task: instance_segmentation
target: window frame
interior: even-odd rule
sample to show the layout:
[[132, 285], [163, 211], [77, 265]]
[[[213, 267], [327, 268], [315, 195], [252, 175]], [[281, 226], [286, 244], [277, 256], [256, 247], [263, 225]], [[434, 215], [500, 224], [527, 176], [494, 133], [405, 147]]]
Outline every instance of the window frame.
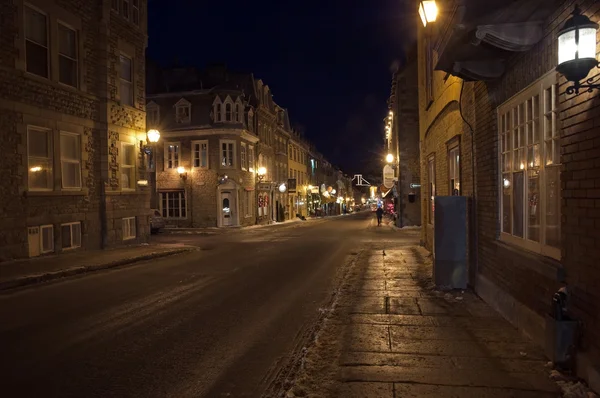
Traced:
[[[175, 120], [177, 124], [190, 124], [191, 122], [191, 105], [188, 103], [180, 103], [182, 104], [177, 104], [175, 107]], [[181, 118], [180, 115], [180, 109], [187, 109], [187, 116], [184, 117], [186, 118]]]
[[[159, 198], [159, 211], [163, 218], [167, 219], [178, 220], [183, 220], [187, 219], [188, 212], [187, 211], [187, 205], [188, 203], [186, 194], [186, 190], [183, 189], [179, 190], [158, 190]], [[180, 216], [178, 217], [172, 216], [174, 217], [169, 216], [169, 210], [172, 209], [168, 206], [169, 202], [169, 198], [168, 195], [173, 195], [178, 193], [178, 208]], [[163, 205], [164, 199], [163, 195], [167, 195], [166, 199], [167, 207], [166, 209]], [[184, 214], [182, 217], [182, 212]]]
[[245, 142], [241, 142], [240, 147], [240, 157], [241, 169], [245, 171], [249, 170], [248, 169], [247, 148], [247, 144]]
[[[79, 70], [80, 63], [79, 62], [79, 33], [77, 29], [68, 24], [64, 22], [59, 20], [57, 23], [57, 27], [56, 31], [59, 44], [57, 45], [58, 69], [58, 81], [60, 84], [75, 88], [79, 88], [79, 77], [80, 73]], [[75, 43], [75, 57], [74, 59], [67, 55], [60, 53], [60, 31], [61, 27], [68, 30], [72, 31], [74, 33]], [[65, 58], [75, 63], [74, 70], [75, 75], [74, 77], [75, 85], [71, 85], [71, 84], [61, 81], [61, 74], [60, 61], [61, 57]]]
[[436, 190], [436, 158], [435, 154], [432, 154], [427, 157], [427, 181], [428, 185], [427, 189], [428, 201], [428, 208], [427, 212], [428, 216], [428, 224], [434, 225], [435, 210], [434, 203], [435, 197], [437, 193]]
[[[127, 142], [121, 142], [120, 172], [120, 183], [121, 191], [135, 191], [137, 186], [136, 173], [136, 156], [137, 158], [136, 148], [135, 144]], [[131, 147], [133, 150], [133, 155], [132, 164], [125, 164], [125, 147]], [[126, 188], [123, 185], [123, 175], [125, 170], [129, 170], [130, 183], [130, 187]]]
[[[448, 173], [448, 191], [450, 196], [460, 196], [462, 195], [462, 187], [461, 180], [462, 176], [461, 167], [461, 153], [460, 136], [457, 136], [449, 141], [447, 144], [447, 151]], [[458, 191], [457, 195], [455, 195], [455, 187], [457, 182], [458, 184]], [[457, 161], [453, 162], [453, 159]]]
[[[122, 240], [125, 241], [129, 240], [133, 240], [137, 238], [137, 232], [136, 217], [134, 216], [132, 217], [126, 217], [122, 218]], [[127, 230], [128, 234], [126, 235], [125, 231], [126, 232]], [[131, 233], [133, 229], [133, 236]], [[126, 226], [127, 224], [127, 228], [125, 228]]]
[[[121, 52], [119, 55], [119, 96], [120, 104], [125, 106], [134, 107], [135, 103], [134, 76], [134, 58], [125, 53]], [[126, 80], [122, 75], [123, 62], [122, 61], [123, 58], [130, 60], [130, 66], [131, 80]], [[130, 93], [131, 103], [125, 103], [123, 99], [124, 86], [128, 86], [128, 92]]]
[[138, 26], [140, 25], [141, 14], [140, 13], [140, 0], [132, 0], [131, 5], [131, 22]]
[[131, 0], [122, 0], [122, 4], [123, 3], [121, 7], [122, 12], [121, 14], [123, 17], [124, 18], [129, 21], [131, 16], [130, 1]]
[[[82, 188], [82, 146], [81, 134], [64, 131], [60, 131], [59, 136], [60, 167], [61, 169], [61, 186], [63, 190], [81, 190]], [[71, 159], [65, 158], [63, 154], [62, 140], [62, 136], [75, 137], [77, 141], [78, 151], [77, 150], [78, 159]], [[77, 164], [79, 177], [78, 186], [69, 187], [65, 186], [64, 167], [64, 163]]]
[[[63, 223], [61, 225], [61, 248], [63, 251], [72, 250], [76, 249], [82, 246], [81, 242], [82, 234], [82, 228], [80, 220], [75, 222]], [[70, 242], [72, 244], [68, 247], [62, 247], [62, 243], [64, 238], [62, 235], [62, 228], [66, 226], [69, 226], [70, 234]], [[73, 226], [75, 225], [79, 225], [79, 243], [78, 245], [74, 245], [73, 240]]]
[[[50, 224], [46, 224], [48, 225], [41, 225], [40, 228], [40, 253], [42, 254], [51, 253], [55, 251], [54, 232], [54, 225]], [[51, 238], [50, 242], [51, 244], [51, 248], [47, 250], [44, 249], [44, 241], [43, 236], [44, 238], [43, 230], [46, 229], [50, 229], [51, 231]]]
[[[181, 159], [181, 142], [164, 142], [164, 151], [163, 170], [176, 170], [179, 166]], [[177, 151], [173, 151], [173, 155], [177, 154], [177, 159], [173, 156], [172, 160], [170, 156], [169, 146], [177, 147]], [[169, 162], [173, 162], [171, 166], [169, 166]]]
[[[230, 140], [224, 139], [219, 141], [219, 154], [220, 152], [219, 160], [219, 164], [221, 169], [235, 169], [237, 165], [236, 157], [237, 155], [237, 144], [235, 140]], [[223, 147], [224, 144], [232, 144], [231, 161], [231, 165], [223, 165], [224, 158]], [[229, 148], [225, 150], [229, 153]]]
[[[27, 187], [28, 191], [45, 192], [49, 192], [54, 190], [54, 174], [55, 170], [54, 163], [54, 137], [53, 130], [41, 127], [29, 125], [27, 128], [27, 160], [28, 180]], [[31, 187], [31, 179], [29, 174], [32, 168], [32, 159], [38, 159], [42, 162], [46, 161], [51, 170], [48, 179], [46, 188]], [[47, 139], [48, 157], [44, 158], [30, 155], [30, 141], [31, 143], [30, 134], [31, 130], [41, 131], [46, 133]]]
[[[195, 140], [191, 142], [191, 164], [192, 168], [198, 169], [205, 170], [209, 169], [209, 158], [210, 160], [209, 151], [209, 140]], [[206, 166], [202, 166], [202, 145], [206, 144]], [[196, 145], [200, 146], [199, 147], [198, 152], [198, 157], [196, 157]], [[198, 160], [198, 166], [196, 166], [196, 160]]]
[[[45, 12], [29, 3], [24, 3], [23, 8], [23, 26], [24, 30], [23, 35], [24, 40], [25, 66], [25, 71], [33, 75], [50, 80], [51, 65], [50, 42], [50, 22], [48, 13]], [[46, 21], [45, 32], [45, 44], [39, 43], [27, 37], [27, 13], [26, 9], [28, 9], [44, 16]], [[30, 42], [37, 46], [40, 46], [46, 49], [46, 72], [45, 76], [40, 75], [28, 69], [29, 62], [27, 62], [27, 42]]]
[[248, 145], [248, 156], [247, 154], [248, 160], [248, 171], [251, 172], [255, 172], [256, 170], [255, 156], [254, 149], [254, 145]]
[[[558, 81], [555, 71], [550, 71], [497, 107], [498, 169], [498, 178], [497, 183], [499, 188], [498, 203], [499, 227], [498, 240], [541, 255], [559, 260], [561, 259], [561, 210], [560, 201], [562, 197], [560, 181], [560, 127], [558, 121]], [[558, 239], [558, 247], [547, 245], [547, 217], [548, 203], [547, 199], [549, 170], [557, 167], [558, 213], [557, 217]], [[514, 234], [514, 174], [523, 173], [522, 210], [522, 238]], [[539, 242], [529, 239], [530, 225], [529, 207], [535, 206], [535, 211], [539, 211], [538, 223], [539, 229]], [[510, 233], [504, 230], [504, 204], [506, 192], [510, 201]], [[551, 164], [546, 163], [548, 152], [545, 145], [550, 141], [556, 146], [550, 154], [554, 157]], [[537, 198], [530, 197], [530, 181], [537, 178]], [[550, 110], [546, 110], [546, 94], [550, 89]], [[549, 123], [551, 138], [547, 137]], [[525, 112], [524, 121], [520, 114]], [[521, 137], [523, 142], [515, 142]], [[517, 168], [515, 162], [520, 162]], [[536, 144], [540, 149], [535, 150]], [[518, 160], [515, 155], [520, 155]]]

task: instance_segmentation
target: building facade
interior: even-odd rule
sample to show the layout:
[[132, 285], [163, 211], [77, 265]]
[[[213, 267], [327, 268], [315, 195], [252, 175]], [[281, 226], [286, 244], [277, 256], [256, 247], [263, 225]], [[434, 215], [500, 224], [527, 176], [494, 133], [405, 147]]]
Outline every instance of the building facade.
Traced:
[[146, 175], [138, 141], [146, 135], [145, 106], [144, 54], [147, 40], [146, 1], [121, 2], [108, 0], [84, 3], [73, 1], [3, 1], [0, 49], [0, 123], [4, 135], [0, 143], [2, 179], [0, 194], [0, 260], [82, 249], [95, 249], [147, 241], [149, 234], [149, 193], [136, 183]]
[[397, 214], [396, 227], [415, 226], [421, 225], [421, 196], [419, 130], [419, 113], [418, 66], [416, 48], [407, 55], [407, 61], [392, 75], [391, 93], [388, 102], [390, 112], [388, 116], [391, 122], [386, 144], [388, 151], [394, 158], [395, 175], [398, 180], [395, 187], [395, 209]]
[[290, 218], [305, 217], [308, 215], [307, 206], [307, 193], [309, 184], [307, 171], [308, 157], [307, 145], [298, 132], [292, 132], [287, 148], [288, 170], [288, 178], [295, 183], [294, 193], [290, 191], [289, 198]]
[[[433, 196], [454, 194], [470, 196], [469, 237], [469, 281], [479, 295], [515, 325], [543, 346], [549, 330], [546, 315], [551, 312], [553, 294], [562, 286], [568, 287], [570, 316], [580, 322], [581, 339], [577, 341], [576, 370], [596, 391], [600, 391], [600, 282], [598, 241], [600, 191], [598, 187], [600, 144], [597, 137], [600, 99], [597, 93], [566, 94], [567, 81], [555, 71], [558, 57], [557, 34], [574, 9], [575, 2], [531, 0], [516, 2], [489, 1], [484, 4], [474, 1], [449, 1], [438, 1], [440, 14], [435, 22], [419, 28], [419, 108], [421, 144], [421, 178], [423, 185], [423, 237], [427, 247], [432, 245]], [[600, 21], [600, 3], [590, 0], [578, 2], [583, 14], [595, 22]], [[594, 68], [588, 77], [597, 80], [600, 70]]]
[[256, 221], [256, 154], [258, 139], [253, 127], [253, 109], [245, 92], [254, 85], [250, 74], [234, 74], [218, 66], [202, 71], [180, 68], [162, 71], [161, 77], [162, 83], [155, 93], [147, 95], [148, 127], [161, 131], [161, 140], [154, 146], [157, 200], [154, 206], [166, 220], [168, 226], [193, 228], [202, 227], [233, 227], [254, 225]]
[[276, 221], [282, 221], [290, 219], [292, 211], [289, 205], [289, 192], [291, 188], [288, 183], [287, 173], [288, 165], [287, 148], [291, 133], [291, 129], [288, 111], [276, 105], [277, 119], [277, 128], [275, 134], [275, 142], [274, 146], [275, 158], [275, 182], [276, 187], [275, 196], [275, 201], [277, 212], [276, 217]]

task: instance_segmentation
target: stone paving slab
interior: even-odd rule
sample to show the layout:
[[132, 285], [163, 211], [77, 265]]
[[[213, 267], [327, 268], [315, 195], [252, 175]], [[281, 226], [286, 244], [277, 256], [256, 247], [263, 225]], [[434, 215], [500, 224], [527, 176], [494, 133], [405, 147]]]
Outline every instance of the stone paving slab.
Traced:
[[[418, 384], [394, 384], [394, 398], [489, 398], [557, 398], [556, 393], [533, 391], [514, 390], [510, 389], [502, 388], [474, 387], [466, 387], [431, 385]], [[362, 397], [369, 397], [369, 395], [365, 395]]]
[[358, 382], [356, 383], [345, 383], [340, 386], [335, 393], [335, 397], [352, 398], [363, 398], [367, 397], [372, 398], [394, 398], [394, 394], [393, 390], [394, 386], [393, 383], [380, 383]]

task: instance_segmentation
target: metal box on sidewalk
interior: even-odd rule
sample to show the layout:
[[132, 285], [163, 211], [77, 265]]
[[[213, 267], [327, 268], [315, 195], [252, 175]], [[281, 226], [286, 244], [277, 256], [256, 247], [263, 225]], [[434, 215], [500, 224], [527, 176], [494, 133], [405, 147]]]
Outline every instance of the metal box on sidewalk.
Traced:
[[467, 212], [467, 198], [463, 196], [435, 196], [434, 201], [434, 260], [433, 273], [435, 286], [452, 289], [465, 289], [467, 285]]

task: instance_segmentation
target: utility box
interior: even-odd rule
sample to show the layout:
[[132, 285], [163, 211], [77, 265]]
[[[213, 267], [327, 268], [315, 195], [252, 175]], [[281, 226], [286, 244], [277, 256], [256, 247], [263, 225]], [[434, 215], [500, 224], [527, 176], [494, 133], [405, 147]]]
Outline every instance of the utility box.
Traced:
[[466, 289], [468, 280], [467, 265], [467, 198], [463, 196], [435, 196], [434, 201], [434, 264], [433, 269], [434, 283], [439, 287], [453, 289]]
[[567, 317], [558, 320], [548, 314], [546, 317], [545, 355], [554, 363], [565, 368], [571, 368], [575, 349], [578, 322]]

